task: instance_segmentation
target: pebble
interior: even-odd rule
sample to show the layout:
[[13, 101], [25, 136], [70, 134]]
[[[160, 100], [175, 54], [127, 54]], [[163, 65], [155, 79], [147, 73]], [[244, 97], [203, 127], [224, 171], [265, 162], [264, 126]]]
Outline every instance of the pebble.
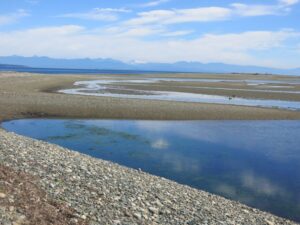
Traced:
[[133, 216], [139, 220], [143, 217], [142, 216], [140, 213], [134, 213]]
[[275, 225], [274, 222], [267, 220], [266, 221], [267, 225]]
[[2, 193], [0, 193], [0, 198], [5, 198], [6, 196], [6, 194]]
[[68, 168], [68, 169], [65, 170], [65, 172], [70, 173], [74, 172], [72, 170]]
[[158, 214], [159, 212], [159, 210], [157, 208], [153, 207], [149, 207], [149, 211], [154, 214]]

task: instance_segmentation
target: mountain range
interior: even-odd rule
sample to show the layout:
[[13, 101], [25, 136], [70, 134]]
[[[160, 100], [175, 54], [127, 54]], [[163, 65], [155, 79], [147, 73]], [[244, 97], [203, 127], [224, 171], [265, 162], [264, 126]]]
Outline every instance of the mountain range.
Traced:
[[15, 56], [0, 56], [0, 69], [6, 69], [15, 67], [19, 69], [27, 67], [33, 68], [72, 69], [114, 70], [124, 70], [147, 71], [170, 72], [192, 72], [215, 73], [252, 73], [275, 74], [300, 75], [300, 68], [290, 69], [281, 69], [264, 67], [254, 66], [247, 66], [235, 65], [220, 63], [211, 63], [189, 62], [181, 61], [183, 62], [169, 63], [124, 63], [124, 62], [112, 59], [92, 59], [88, 58], [76, 59], [61, 59], [35, 56], [31, 57]]

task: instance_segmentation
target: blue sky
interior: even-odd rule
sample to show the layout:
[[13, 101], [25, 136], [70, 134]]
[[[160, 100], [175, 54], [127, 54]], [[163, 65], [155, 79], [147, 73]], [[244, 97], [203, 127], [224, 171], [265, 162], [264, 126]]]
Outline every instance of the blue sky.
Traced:
[[213, 62], [219, 62], [242, 65], [255, 65], [282, 68], [289, 68], [300, 67], [300, 0], [275, 0], [253, 1], [213, 0], [208, 1], [197, 0], [116, 0], [112, 1], [100, 0], [71, 1], [67, 0], [1, 0], [0, 5], [0, 55], [45, 56], [57, 58], [111, 58], [133, 63], [156, 62], [195, 61], [206, 63]]

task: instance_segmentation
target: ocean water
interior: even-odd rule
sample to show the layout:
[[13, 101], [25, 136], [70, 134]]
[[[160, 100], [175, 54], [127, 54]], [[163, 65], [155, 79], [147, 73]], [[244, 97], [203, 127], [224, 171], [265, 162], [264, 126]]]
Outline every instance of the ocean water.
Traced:
[[117, 163], [163, 177], [203, 190], [220, 195], [275, 214], [300, 222], [300, 121], [146, 121], [124, 120], [64, 120], [42, 119], [25, 119], [5, 122], [1, 125], [6, 129], [20, 134], [60, 145], [88, 155]]

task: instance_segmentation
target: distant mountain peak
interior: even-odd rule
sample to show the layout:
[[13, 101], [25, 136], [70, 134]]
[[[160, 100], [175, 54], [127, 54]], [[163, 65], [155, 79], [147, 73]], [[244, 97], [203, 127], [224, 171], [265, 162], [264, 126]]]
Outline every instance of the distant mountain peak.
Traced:
[[93, 59], [89, 58], [67, 59], [52, 58], [45, 56], [38, 56], [26, 57], [14, 55], [12, 56], [0, 56], [0, 64], [5, 65], [20, 65], [29, 67], [42, 68], [78, 69], [89, 69], [112, 70], [129, 70], [150, 71], [173, 72], [198, 72], [221, 73], [253, 73], [276, 74], [300, 75], [300, 68], [292, 69], [280, 69], [255, 66], [247, 66], [235, 65], [220, 63], [204, 63], [192, 61], [181, 61], [174, 63], [146, 63], [138, 61], [134, 61], [127, 63], [109, 58], [101, 58]]

